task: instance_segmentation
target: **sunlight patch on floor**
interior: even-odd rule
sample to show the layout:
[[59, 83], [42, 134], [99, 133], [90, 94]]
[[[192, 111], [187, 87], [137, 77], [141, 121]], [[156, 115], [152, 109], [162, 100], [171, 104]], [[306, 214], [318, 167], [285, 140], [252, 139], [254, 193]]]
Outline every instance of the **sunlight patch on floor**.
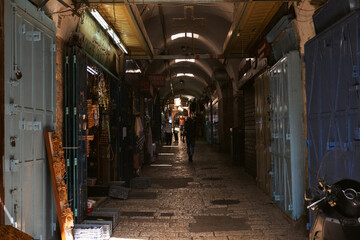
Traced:
[[172, 165], [170, 164], [150, 164], [151, 167], [172, 167]]
[[172, 156], [176, 154], [174, 153], [158, 153], [158, 155], [163, 156]]

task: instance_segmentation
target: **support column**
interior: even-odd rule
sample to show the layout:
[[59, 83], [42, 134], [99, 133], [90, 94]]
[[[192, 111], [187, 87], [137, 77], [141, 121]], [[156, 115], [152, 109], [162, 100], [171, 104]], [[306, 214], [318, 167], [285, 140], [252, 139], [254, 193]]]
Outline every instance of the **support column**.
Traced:
[[[307, 41], [311, 39], [316, 35], [313, 21], [312, 16], [317, 8], [310, 4], [310, 0], [306, 0], [299, 3], [293, 3], [294, 9], [296, 14], [296, 18], [294, 21], [298, 39], [299, 39], [299, 45], [301, 57], [302, 59], [304, 55], [304, 46]], [[304, 134], [304, 138], [307, 139], [307, 125], [306, 118], [307, 120], [306, 105], [306, 89], [305, 82], [306, 84], [305, 73], [305, 64], [302, 60], [302, 74], [303, 96], [303, 101], [304, 105], [303, 114]], [[305, 146], [305, 154], [306, 162], [308, 162], [307, 156], [308, 156], [307, 152], [307, 148]], [[308, 179], [308, 167], [306, 164], [306, 179]]]

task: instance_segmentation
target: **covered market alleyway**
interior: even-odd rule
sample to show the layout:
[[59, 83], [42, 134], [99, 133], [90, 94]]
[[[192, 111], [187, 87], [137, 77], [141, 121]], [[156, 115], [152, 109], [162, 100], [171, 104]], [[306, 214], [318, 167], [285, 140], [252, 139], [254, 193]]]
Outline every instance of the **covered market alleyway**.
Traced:
[[[144, 189], [132, 189], [127, 200], [109, 199], [101, 205], [101, 208], [119, 208], [121, 215], [119, 225], [115, 228], [111, 239], [218, 239], [236, 239], [251, 240], [260, 239], [264, 240], [271, 239], [302, 240], [307, 238], [305, 230], [290, 223], [280, 209], [271, 203], [271, 198], [264, 193], [256, 185], [255, 179], [248, 175], [242, 168], [231, 163], [230, 155], [217, 152], [208, 143], [201, 141], [196, 142], [194, 158], [192, 163], [188, 162], [186, 151], [186, 144], [180, 141], [178, 145], [160, 147], [157, 159], [142, 169], [141, 175], [151, 178], [151, 187]], [[302, 226], [306, 224], [297, 224]]]

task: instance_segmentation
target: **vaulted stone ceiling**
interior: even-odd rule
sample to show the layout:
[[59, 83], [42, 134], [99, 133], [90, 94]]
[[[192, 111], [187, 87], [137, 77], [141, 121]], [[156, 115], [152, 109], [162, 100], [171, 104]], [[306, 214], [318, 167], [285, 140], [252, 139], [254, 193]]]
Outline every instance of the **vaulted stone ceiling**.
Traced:
[[[274, 0], [242, 0], [238, 1], [212, 0], [189, 1], [185, 0], [90, 0], [73, 0], [71, 6], [75, 6], [77, 12], [84, 8], [91, 9], [96, 8], [119, 36], [129, 52], [125, 58], [136, 60], [142, 69], [144, 74], [164, 74], [167, 80], [166, 87], [158, 90], [160, 98], [165, 99], [180, 95], [191, 95], [197, 98], [212, 94], [215, 89], [220, 89], [221, 85], [232, 80], [233, 76], [229, 75], [226, 64], [228, 59], [241, 59], [247, 57], [253, 57], [257, 48], [267, 32], [276, 22], [280, 17], [289, 11], [289, 3], [298, 1]], [[59, 5], [59, 0], [39, 1], [38, 5], [53, 4]], [[176, 59], [193, 59], [193, 62], [177, 62]], [[174, 35], [187, 32], [186, 37], [182, 36], [175, 39]]]

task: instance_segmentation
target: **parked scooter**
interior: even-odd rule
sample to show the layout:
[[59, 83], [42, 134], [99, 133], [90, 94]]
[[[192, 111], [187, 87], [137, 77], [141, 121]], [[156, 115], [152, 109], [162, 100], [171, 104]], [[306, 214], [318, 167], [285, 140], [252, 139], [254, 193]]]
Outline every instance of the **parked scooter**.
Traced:
[[[334, 150], [326, 153], [319, 168], [318, 177], [318, 188], [306, 191], [305, 200], [313, 202], [307, 207], [314, 210], [314, 219], [310, 233], [310, 240], [360, 240], [360, 183], [357, 175], [360, 175], [360, 171], [356, 173], [358, 167], [354, 165], [359, 165], [359, 159], [352, 159], [351, 153], [341, 150]], [[356, 179], [348, 179], [353, 177]]]

